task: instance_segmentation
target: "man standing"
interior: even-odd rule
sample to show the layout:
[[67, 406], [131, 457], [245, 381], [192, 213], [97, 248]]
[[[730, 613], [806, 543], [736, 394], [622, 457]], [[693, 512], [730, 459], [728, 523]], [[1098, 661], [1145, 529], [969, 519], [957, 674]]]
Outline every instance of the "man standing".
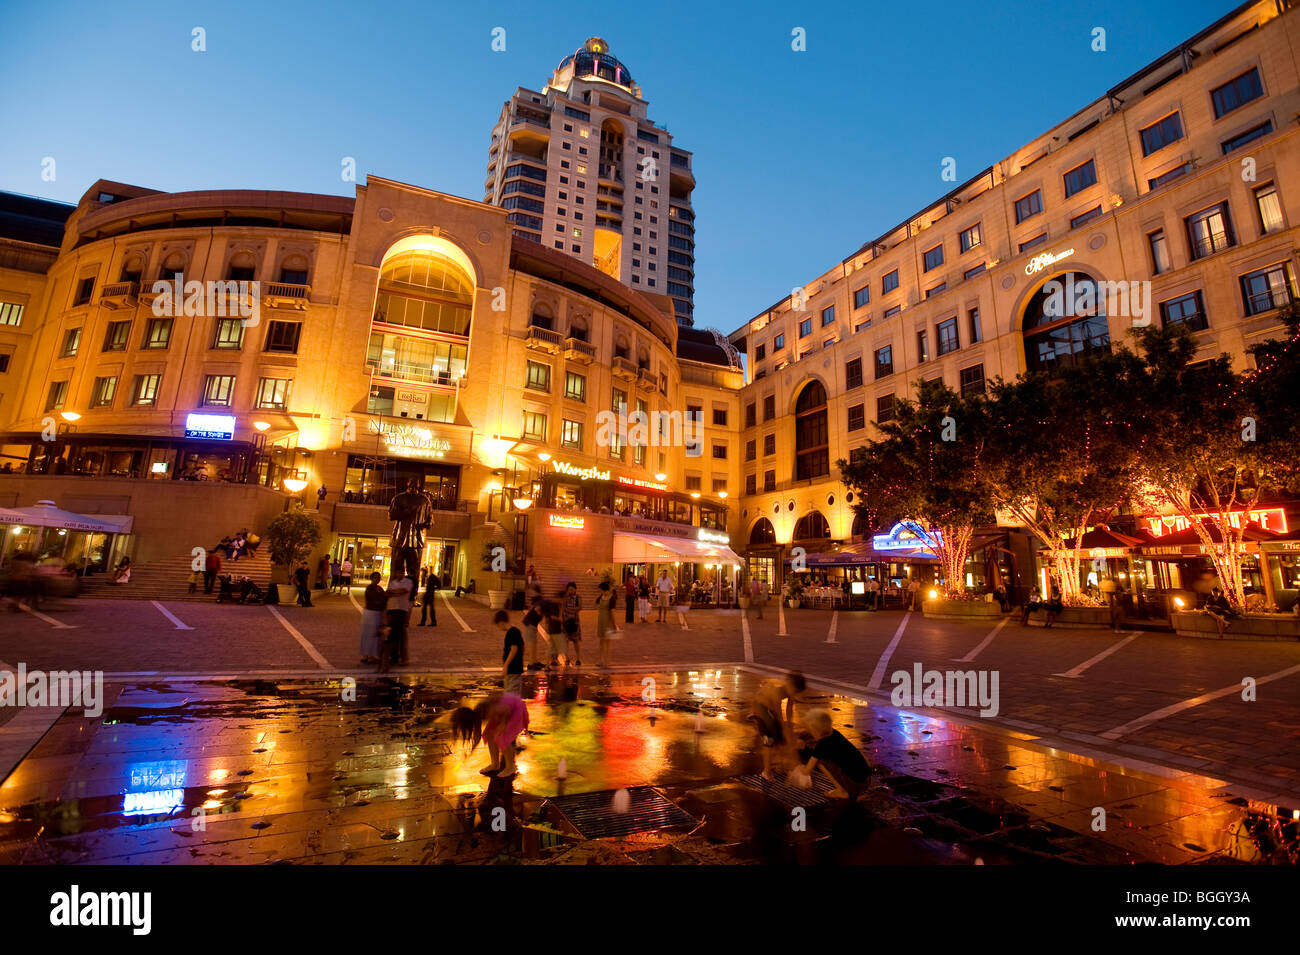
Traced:
[[346, 558], [340, 563], [340, 583], [344, 591], [350, 593], [351, 581], [354, 567], [350, 559]]
[[418, 625], [437, 626], [435, 603], [438, 589], [439, 575], [430, 572], [426, 578], [421, 605], [421, 618]]
[[867, 606], [869, 611], [878, 611], [880, 599], [880, 584], [878, 579], [873, 577], [868, 579], [866, 584], [867, 598]]
[[657, 623], [667, 623], [667, 615], [671, 602], [674, 586], [666, 567], [662, 571], [656, 585], [658, 596], [658, 614]]
[[215, 548], [209, 550], [205, 563], [204, 578], [204, 594], [211, 594], [213, 589], [216, 578], [220, 571], [221, 567], [221, 558]]
[[917, 609], [917, 599], [920, 588], [919, 578], [913, 577], [907, 586], [908, 596], [907, 610], [913, 610]]
[[389, 639], [386, 645], [386, 654], [381, 665], [381, 670], [385, 670], [394, 662], [404, 667], [408, 662], [408, 645], [407, 632], [412, 606], [412, 595], [414, 588], [413, 577], [391, 578], [386, 594], [387, 604], [387, 622], [389, 629]]
[[317, 509], [319, 510], [322, 503], [327, 495], [327, 488], [322, 484], [318, 491], [317, 498]]
[[301, 607], [312, 607], [310, 592], [310, 572], [306, 562], [302, 561], [293, 574], [298, 595], [297, 604]]

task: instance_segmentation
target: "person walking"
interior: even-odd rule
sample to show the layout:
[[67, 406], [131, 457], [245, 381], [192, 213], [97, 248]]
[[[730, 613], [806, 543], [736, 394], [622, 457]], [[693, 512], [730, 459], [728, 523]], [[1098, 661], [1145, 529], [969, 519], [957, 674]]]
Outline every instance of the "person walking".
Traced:
[[613, 606], [616, 598], [609, 581], [602, 581], [599, 585], [599, 592], [596, 599], [597, 615], [597, 633], [599, 649], [599, 667], [608, 668], [611, 662], [611, 633], [617, 633], [613, 617]]
[[914, 576], [909, 583], [907, 589], [907, 610], [914, 610], [919, 609], [918, 604], [918, 596], [920, 589], [920, 580]]
[[323, 502], [327, 495], [327, 489], [323, 484], [318, 490], [316, 507], [319, 511], [322, 502]]
[[763, 619], [764, 599], [764, 585], [760, 578], [756, 577], [751, 579], [750, 583], [751, 605], [756, 611], [758, 619]]
[[867, 610], [874, 612], [879, 610], [880, 592], [880, 584], [878, 579], [872, 577], [866, 582], [867, 604]]
[[327, 589], [330, 572], [330, 559], [328, 554], [322, 554], [317, 566], [316, 579], [316, 589]]
[[507, 610], [499, 610], [494, 614], [493, 623], [505, 635], [502, 654], [502, 671], [504, 692], [517, 694], [521, 692], [524, 667], [523, 655], [525, 651], [523, 637], [519, 629], [511, 625]]
[[340, 565], [340, 584], [343, 591], [349, 594], [351, 586], [354, 567], [350, 559], [345, 558]]
[[546, 639], [549, 652], [548, 666], [562, 666], [567, 664], [563, 627], [559, 614], [559, 609], [553, 601], [545, 601], [539, 609], [543, 619], [539, 627], [539, 636]]
[[418, 626], [437, 626], [436, 611], [436, 604], [438, 577], [434, 574], [429, 574], [426, 579], [421, 606], [421, 617]]
[[581, 632], [580, 617], [582, 602], [575, 583], [571, 581], [566, 586], [561, 620], [566, 646], [573, 643], [573, 651], [567, 655], [575, 666], [581, 666], [580, 652]]
[[527, 669], [538, 669], [543, 666], [538, 657], [539, 628], [543, 619], [540, 609], [541, 602], [540, 598], [534, 598], [530, 607], [522, 619], [523, 637], [528, 653]]
[[297, 591], [297, 604], [301, 607], [312, 607], [310, 588], [310, 572], [306, 562], [302, 560], [294, 573], [294, 578]]
[[635, 605], [637, 597], [637, 584], [636, 577], [630, 573], [625, 576], [625, 623], [630, 624], [634, 622]]
[[656, 623], [667, 623], [667, 616], [671, 603], [674, 585], [665, 566], [656, 584], [658, 617]]
[[402, 666], [408, 665], [408, 641], [407, 630], [411, 614], [414, 585], [412, 578], [406, 576], [390, 581], [386, 594], [389, 637], [384, 649], [385, 656], [381, 658], [380, 671], [386, 671], [392, 663]]
[[639, 620], [642, 624], [648, 622], [648, 615], [650, 607], [650, 589], [648, 581], [644, 575], [637, 578], [638, 593], [637, 604]]
[[329, 593], [334, 593], [339, 590], [341, 582], [341, 564], [336, 556], [331, 562], [330, 567]]
[[370, 576], [370, 582], [364, 592], [364, 609], [362, 613], [361, 640], [361, 663], [379, 663], [381, 655], [381, 635], [386, 607], [386, 593], [380, 585], [381, 575], [374, 571]]
[[209, 550], [205, 563], [204, 578], [204, 594], [212, 594], [214, 584], [221, 568], [222, 560], [215, 547]]

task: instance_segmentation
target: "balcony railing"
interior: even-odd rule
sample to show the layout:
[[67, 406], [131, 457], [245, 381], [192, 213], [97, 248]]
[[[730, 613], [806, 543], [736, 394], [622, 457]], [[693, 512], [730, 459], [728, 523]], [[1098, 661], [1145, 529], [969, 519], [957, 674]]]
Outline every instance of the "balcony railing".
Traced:
[[1259, 292], [1252, 293], [1247, 295], [1247, 304], [1248, 314], [1254, 315], [1277, 308], [1282, 308], [1291, 302], [1292, 297], [1288, 289], [1284, 288], [1274, 288]]
[[549, 116], [544, 117], [541, 115], [518, 110], [513, 114], [512, 121], [514, 123], [523, 122], [549, 130], [550, 128], [550, 121]]
[[121, 305], [127, 305], [132, 303], [137, 299], [138, 281], [125, 281], [105, 285], [101, 293], [100, 304], [108, 308], [115, 308]]
[[[381, 485], [364, 488], [346, 488], [340, 493], [339, 504], [388, 506], [401, 489], [394, 486], [385, 486]], [[453, 489], [441, 495], [430, 493], [434, 509], [445, 511], [468, 512], [470, 502], [457, 500], [457, 492]]]
[[560, 333], [534, 325], [528, 327], [525, 343], [527, 347], [533, 347], [557, 353], [564, 345], [564, 339]]
[[1228, 248], [1233, 244], [1226, 232], [1220, 231], [1192, 238], [1193, 259], [1198, 259]]
[[626, 358], [616, 356], [611, 361], [611, 371], [616, 376], [631, 379], [636, 379], [638, 370], [636, 365]]
[[436, 369], [426, 364], [399, 361], [385, 362], [379, 359], [368, 358], [366, 363], [379, 377], [394, 378], [447, 386], [453, 386], [459, 376], [448, 370]]
[[305, 309], [309, 303], [310, 285], [305, 285], [276, 282], [263, 283], [262, 290], [262, 300], [271, 307], [285, 307]]
[[577, 338], [569, 337], [564, 340], [564, 346], [567, 356], [575, 360], [589, 362], [595, 360], [596, 350], [594, 346]]
[[638, 386], [652, 390], [656, 388], [658, 383], [656, 377], [653, 372], [645, 368], [637, 368], [637, 382]]

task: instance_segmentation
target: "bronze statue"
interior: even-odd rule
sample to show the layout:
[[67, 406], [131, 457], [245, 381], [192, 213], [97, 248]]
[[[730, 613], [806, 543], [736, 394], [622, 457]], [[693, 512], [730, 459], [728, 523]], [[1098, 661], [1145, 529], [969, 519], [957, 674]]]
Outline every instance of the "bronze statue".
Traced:
[[403, 576], [414, 576], [418, 574], [425, 541], [425, 532], [432, 522], [432, 503], [429, 495], [421, 489], [418, 480], [410, 480], [406, 489], [397, 494], [390, 503], [389, 517], [395, 522], [390, 540], [392, 559], [391, 579], [399, 579]]

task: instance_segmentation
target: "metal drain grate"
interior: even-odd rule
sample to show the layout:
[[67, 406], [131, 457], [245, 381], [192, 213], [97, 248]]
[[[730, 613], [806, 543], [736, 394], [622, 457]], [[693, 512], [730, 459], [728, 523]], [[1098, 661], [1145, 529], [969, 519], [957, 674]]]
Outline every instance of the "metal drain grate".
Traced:
[[815, 773], [812, 777], [812, 788], [802, 789], [786, 782], [782, 779], [766, 780], [760, 775], [754, 774], [738, 777], [737, 781], [747, 787], [761, 791], [783, 805], [789, 807], [819, 805], [830, 801], [827, 795], [834, 787], [833, 781], [821, 773]]
[[552, 798], [549, 802], [584, 838], [604, 838], [672, 828], [693, 828], [700, 820], [682, 810], [650, 786], [629, 787], [630, 806], [626, 812], [616, 812], [613, 807], [614, 791], [603, 791]]

